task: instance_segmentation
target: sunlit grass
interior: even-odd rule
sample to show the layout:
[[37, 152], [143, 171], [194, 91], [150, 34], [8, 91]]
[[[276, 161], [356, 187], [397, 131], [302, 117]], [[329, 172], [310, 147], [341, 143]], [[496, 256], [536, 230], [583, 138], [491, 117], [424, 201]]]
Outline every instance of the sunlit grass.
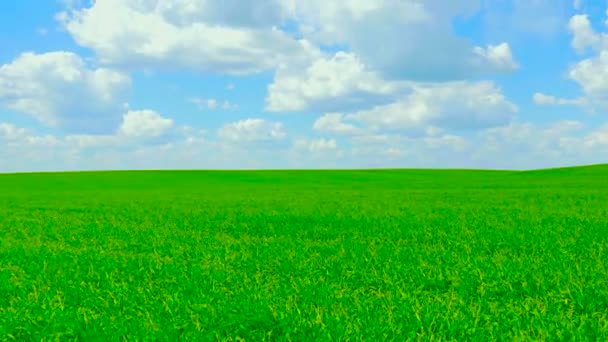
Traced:
[[298, 171], [233, 172], [221, 171], [111, 172], [0, 175], [0, 340], [132, 340], [290, 340], [294, 341], [335, 340], [396, 341], [409, 340], [608, 340], [608, 166], [520, 172], [451, 170]]

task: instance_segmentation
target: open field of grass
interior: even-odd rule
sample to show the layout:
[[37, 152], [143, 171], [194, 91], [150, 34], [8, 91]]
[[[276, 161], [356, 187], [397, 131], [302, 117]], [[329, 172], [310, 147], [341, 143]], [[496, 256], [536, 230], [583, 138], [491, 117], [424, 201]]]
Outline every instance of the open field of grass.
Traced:
[[109, 341], [120, 340], [298, 341], [507, 340], [608, 340], [608, 166], [598, 166], [521, 172], [449, 170], [301, 171], [233, 171], [98, 172], [0, 175], [0, 341], [55, 340]]

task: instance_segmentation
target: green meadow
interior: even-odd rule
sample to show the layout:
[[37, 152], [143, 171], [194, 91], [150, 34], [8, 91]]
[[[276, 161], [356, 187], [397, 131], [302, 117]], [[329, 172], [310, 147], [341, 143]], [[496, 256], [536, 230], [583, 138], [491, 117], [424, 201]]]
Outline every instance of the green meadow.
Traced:
[[429, 170], [262, 171], [143, 171], [7, 174], [0, 175], [0, 341], [419, 341], [518, 341], [608, 341], [608, 165], [582, 167], [531, 171]]

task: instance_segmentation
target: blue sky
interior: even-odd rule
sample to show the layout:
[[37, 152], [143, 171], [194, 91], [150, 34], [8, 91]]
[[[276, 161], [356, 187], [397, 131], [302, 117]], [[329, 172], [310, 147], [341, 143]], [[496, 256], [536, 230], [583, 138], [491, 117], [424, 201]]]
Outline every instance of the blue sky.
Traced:
[[160, 0], [62, 0], [42, 1], [0, 1], [0, 172], [114, 169], [225, 169], [409, 167], [525, 169], [608, 162], [608, 2], [583, 0], [468, 0], [449, 2], [442, 0], [254, 0]]

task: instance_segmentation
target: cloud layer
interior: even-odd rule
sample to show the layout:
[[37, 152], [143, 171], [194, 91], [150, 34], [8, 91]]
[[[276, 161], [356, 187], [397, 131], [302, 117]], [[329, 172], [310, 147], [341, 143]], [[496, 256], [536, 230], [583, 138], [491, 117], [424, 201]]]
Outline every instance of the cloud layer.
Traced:
[[80, 131], [106, 131], [113, 128], [119, 122], [123, 104], [126, 99], [125, 93], [131, 86], [129, 75], [106, 68], [88, 68], [83, 60], [76, 54], [69, 52], [50, 52], [45, 54], [24, 53], [8, 64], [0, 66], [0, 102], [12, 110], [27, 114], [46, 125], [63, 129], [69, 132]]
[[[0, 171], [30, 169], [43, 164], [47, 168], [141, 168], [158, 166], [208, 168], [331, 167], [474, 167], [525, 168], [608, 160], [608, 122], [603, 115], [608, 109], [608, 35], [605, 8], [600, 16], [583, 13], [591, 3], [568, 0], [503, 1], [469, 0], [447, 2], [443, 0], [267, 0], [253, 1], [231, 0], [108, 0], [91, 2], [71, 1], [54, 17], [62, 32], [37, 27], [31, 31], [45, 32], [45, 40], [58, 33], [72, 42], [54, 52], [31, 47], [0, 63]], [[567, 58], [549, 54], [541, 66], [530, 56], [557, 45], [572, 52]], [[562, 76], [563, 85], [547, 74]]]

